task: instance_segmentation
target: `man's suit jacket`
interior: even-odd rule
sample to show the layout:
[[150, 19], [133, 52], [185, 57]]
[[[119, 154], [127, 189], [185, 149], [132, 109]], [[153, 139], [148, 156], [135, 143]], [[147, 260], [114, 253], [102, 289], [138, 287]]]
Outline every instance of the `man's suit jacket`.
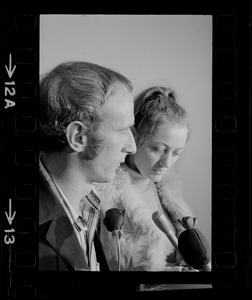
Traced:
[[[76, 270], [89, 271], [88, 264], [84, 256], [80, 245], [72, 224], [71, 223], [64, 209], [52, 192], [48, 184], [40, 173], [39, 210], [39, 270], [54, 271], [72, 271]], [[96, 251], [97, 259], [100, 264], [100, 271], [109, 271], [110, 269], [107, 261], [98, 235], [96, 230], [94, 241]]]

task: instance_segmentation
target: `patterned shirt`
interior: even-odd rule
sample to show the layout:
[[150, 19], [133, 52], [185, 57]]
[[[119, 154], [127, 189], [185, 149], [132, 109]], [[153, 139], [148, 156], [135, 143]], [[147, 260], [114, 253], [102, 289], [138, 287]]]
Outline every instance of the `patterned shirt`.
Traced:
[[83, 197], [80, 201], [80, 205], [82, 213], [82, 217], [77, 213], [56, 182], [53, 178], [49, 171], [43, 163], [40, 155], [39, 163], [40, 171], [43, 176], [48, 183], [52, 191], [56, 197], [63, 207], [73, 227], [78, 239], [89, 267], [89, 271], [99, 271], [100, 269], [99, 263], [97, 262], [95, 249], [93, 240], [95, 232], [100, 215], [100, 200], [96, 193], [92, 189], [89, 194]]

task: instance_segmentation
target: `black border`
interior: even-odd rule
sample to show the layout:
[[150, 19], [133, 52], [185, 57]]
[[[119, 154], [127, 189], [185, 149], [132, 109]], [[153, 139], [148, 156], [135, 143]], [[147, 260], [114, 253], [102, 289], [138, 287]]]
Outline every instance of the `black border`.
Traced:
[[[1, 76], [3, 83], [7, 80], [5, 66], [8, 62], [9, 53], [12, 53], [17, 68], [13, 78], [18, 86], [28, 82], [35, 85], [35, 96], [29, 98], [15, 97], [16, 107], [4, 109], [4, 87], [1, 88], [1, 251], [1, 295], [7, 298], [60, 297], [77, 295], [79, 291], [84, 297], [88, 290], [101, 296], [114, 294], [121, 297], [126, 295], [151, 296], [157, 292], [138, 292], [138, 285], [142, 283], [204, 283], [213, 285], [213, 289], [193, 290], [178, 290], [158, 292], [159, 296], [176, 295], [193, 295], [197, 294], [205, 296], [223, 291], [227, 293], [251, 288], [251, 116], [251, 44], [249, 22], [251, 22], [251, 1], [180, 1], [164, 4], [156, 2], [142, 5], [140, 10], [129, 3], [120, 3], [116, 6], [102, 7], [97, 3], [97, 7], [89, 8], [86, 3], [77, 4], [62, 2], [36, 1], [5, 1], [1, 5]], [[39, 57], [39, 14], [81, 14], [200, 14], [213, 16], [213, 122], [212, 126], [213, 140], [213, 155], [212, 164], [213, 170], [212, 193], [212, 237], [213, 271], [209, 273], [167, 273], [146, 272], [122, 273], [113, 272], [109, 273], [85, 272], [68, 273], [38, 272], [37, 265], [38, 192], [37, 187], [37, 129], [36, 122], [39, 113], [38, 106]], [[15, 232], [16, 242], [10, 246], [4, 245], [4, 229], [8, 227], [4, 212], [8, 210], [8, 198], [13, 198], [13, 208], [20, 220], [34, 218], [34, 231], [27, 234]], [[16, 160], [16, 150], [34, 150], [35, 158], [29, 166], [20, 167]], [[29, 195], [27, 200], [16, 200], [20, 184], [34, 184], [34, 193], [26, 186]], [[25, 119], [23, 128], [17, 132], [17, 119], [23, 116], [33, 117], [35, 121], [34, 127], [30, 119]], [[19, 54], [22, 49], [34, 50], [33, 60]], [[233, 50], [234, 56], [227, 54], [218, 51], [225, 49]], [[225, 252], [232, 254], [224, 257], [224, 261], [220, 260]], [[28, 267], [22, 266], [22, 263], [27, 263]], [[30, 132], [27, 128], [34, 128]]]

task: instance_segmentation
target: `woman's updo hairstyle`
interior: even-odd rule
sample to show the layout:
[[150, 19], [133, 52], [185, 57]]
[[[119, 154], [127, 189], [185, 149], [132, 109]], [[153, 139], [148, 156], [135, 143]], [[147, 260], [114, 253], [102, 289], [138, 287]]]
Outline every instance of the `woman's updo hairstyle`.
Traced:
[[152, 135], [157, 127], [162, 123], [167, 122], [172, 125], [177, 124], [187, 127], [189, 129], [187, 118], [187, 113], [185, 109], [180, 106], [177, 102], [177, 98], [176, 94], [174, 90], [170, 88], [160, 87], [150, 87], [141, 92], [135, 99], [134, 109], [135, 121], [133, 132], [135, 136], [136, 144], [139, 146], [147, 135]]

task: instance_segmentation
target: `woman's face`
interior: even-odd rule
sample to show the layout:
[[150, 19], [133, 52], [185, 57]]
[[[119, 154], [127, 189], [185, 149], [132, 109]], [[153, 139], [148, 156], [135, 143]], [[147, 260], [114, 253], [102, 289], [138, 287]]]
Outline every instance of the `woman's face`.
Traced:
[[136, 153], [132, 157], [133, 162], [137, 170], [144, 176], [152, 181], [157, 182], [161, 180], [163, 176], [168, 170], [177, 160], [182, 153], [186, 144], [188, 137], [188, 128], [179, 124], [171, 124], [166, 122], [157, 127], [152, 135], [147, 135], [142, 143], [138, 148]]

